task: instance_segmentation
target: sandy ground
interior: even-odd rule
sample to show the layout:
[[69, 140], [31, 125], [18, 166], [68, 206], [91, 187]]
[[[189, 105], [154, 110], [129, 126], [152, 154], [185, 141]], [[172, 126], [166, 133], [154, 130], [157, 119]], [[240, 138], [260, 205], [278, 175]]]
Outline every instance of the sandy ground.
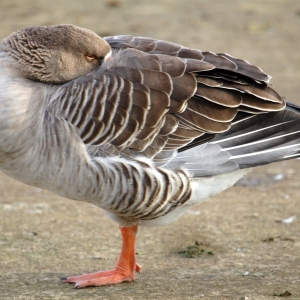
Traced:
[[[192, 210], [176, 223], [160, 228], [140, 228], [137, 245], [138, 261], [144, 267], [135, 282], [114, 286], [76, 290], [70, 285], [60, 283], [60, 277], [114, 267], [120, 248], [120, 237], [117, 224], [113, 223], [101, 210], [93, 206], [63, 199], [46, 191], [23, 185], [1, 174], [0, 179], [0, 299], [258, 299], [281, 299], [291, 293], [291, 298], [300, 300], [300, 236], [299, 161], [291, 161], [258, 168], [233, 188]], [[300, 84], [300, 2], [296, 0], [248, 1], [154, 0], [150, 1], [126, 0], [89, 1], [27, 0], [0, 0], [0, 38], [5, 37], [15, 30], [32, 25], [70, 23], [89, 28], [101, 35], [128, 34], [149, 36], [174, 41], [191, 47], [218, 52], [226, 52], [245, 59], [259, 66], [273, 77], [273, 83], [286, 98], [299, 104]], [[181, 252], [196, 244], [202, 254], [190, 259]], [[294, 222], [287, 224], [279, 221], [296, 215]]]

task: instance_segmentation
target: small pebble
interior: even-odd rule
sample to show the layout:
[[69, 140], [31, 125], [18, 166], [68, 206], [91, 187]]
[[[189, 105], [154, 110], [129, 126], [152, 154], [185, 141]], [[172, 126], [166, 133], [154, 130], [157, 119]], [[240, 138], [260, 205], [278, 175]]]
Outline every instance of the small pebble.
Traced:
[[273, 177], [274, 182], [275, 181], [280, 181], [284, 179], [286, 177], [284, 173], [280, 173], [276, 175]]

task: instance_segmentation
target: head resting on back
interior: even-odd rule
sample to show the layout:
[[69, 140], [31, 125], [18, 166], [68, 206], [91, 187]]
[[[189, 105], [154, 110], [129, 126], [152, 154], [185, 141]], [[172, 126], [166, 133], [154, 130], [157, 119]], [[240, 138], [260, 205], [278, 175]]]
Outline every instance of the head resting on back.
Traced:
[[78, 77], [91, 71], [98, 67], [101, 63], [106, 54], [110, 53], [110, 47], [108, 43], [93, 32], [89, 30], [72, 25], [57, 25], [55, 26], [47, 26], [29, 27], [15, 32], [3, 40], [0, 50], [9, 52], [11, 56], [17, 60], [19, 68], [23, 76], [33, 80], [56, 84], [63, 83]]

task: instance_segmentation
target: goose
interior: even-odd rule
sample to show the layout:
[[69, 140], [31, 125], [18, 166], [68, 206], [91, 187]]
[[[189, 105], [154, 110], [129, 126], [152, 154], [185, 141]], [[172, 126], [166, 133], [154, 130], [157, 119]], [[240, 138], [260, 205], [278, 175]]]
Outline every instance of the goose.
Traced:
[[135, 273], [142, 270], [136, 260], [135, 249], [136, 235], [139, 226], [155, 226], [168, 224], [177, 220], [193, 205], [200, 203], [232, 186], [255, 166], [296, 158], [300, 157], [300, 107], [287, 101], [276, 92], [270, 82], [271, 77], [259, 68], [225, 53], [217, 53], [188, 48], [175, 43], [151, 38], [122, 35], [101, 38], [90, 30], [67, 24], [50, 26], [34, 26], [16, 31], [1, 42], [0, 57], [0, 169], [10, 177], [29, 185], [49, 190], [65, 198], [92, 203], [106, 211], [109, 217], [118, 223], [122, 238], [121, 254], [114, 269], [76, 276], [62, 277], [63, 282], [73, 283], [75, 288], [113, 284], [135, 280]]

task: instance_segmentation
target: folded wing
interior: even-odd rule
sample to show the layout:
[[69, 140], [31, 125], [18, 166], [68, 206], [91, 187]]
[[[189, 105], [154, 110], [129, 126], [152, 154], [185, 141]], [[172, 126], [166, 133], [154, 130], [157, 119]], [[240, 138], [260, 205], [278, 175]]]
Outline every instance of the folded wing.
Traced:
[[61, 86], [56, 90], [55, 101], [51, 102], [48, 109], [54, 114], [58, 114], [74, 125], [85, 144], [89, 145], [94, 149], [113, 149], [110, 153], [122, 153], [128, 156], [144, 155], [154, 160], [159, 167], [175, 159], [180, 159], [176, 152], [196, 147], [231, 129], [233, 122], [245, 113], [251, 116], [283, 110], [286, 102], [272, 87], [269, 82], [270, 77], [260, 69], [243, 60], [237, 59], [225, 54], [217, 54], [184, 47], [174, 43], [147, 38], [126, 36], [105, 37], [113, 50], [112, 57], [98, 69]]

